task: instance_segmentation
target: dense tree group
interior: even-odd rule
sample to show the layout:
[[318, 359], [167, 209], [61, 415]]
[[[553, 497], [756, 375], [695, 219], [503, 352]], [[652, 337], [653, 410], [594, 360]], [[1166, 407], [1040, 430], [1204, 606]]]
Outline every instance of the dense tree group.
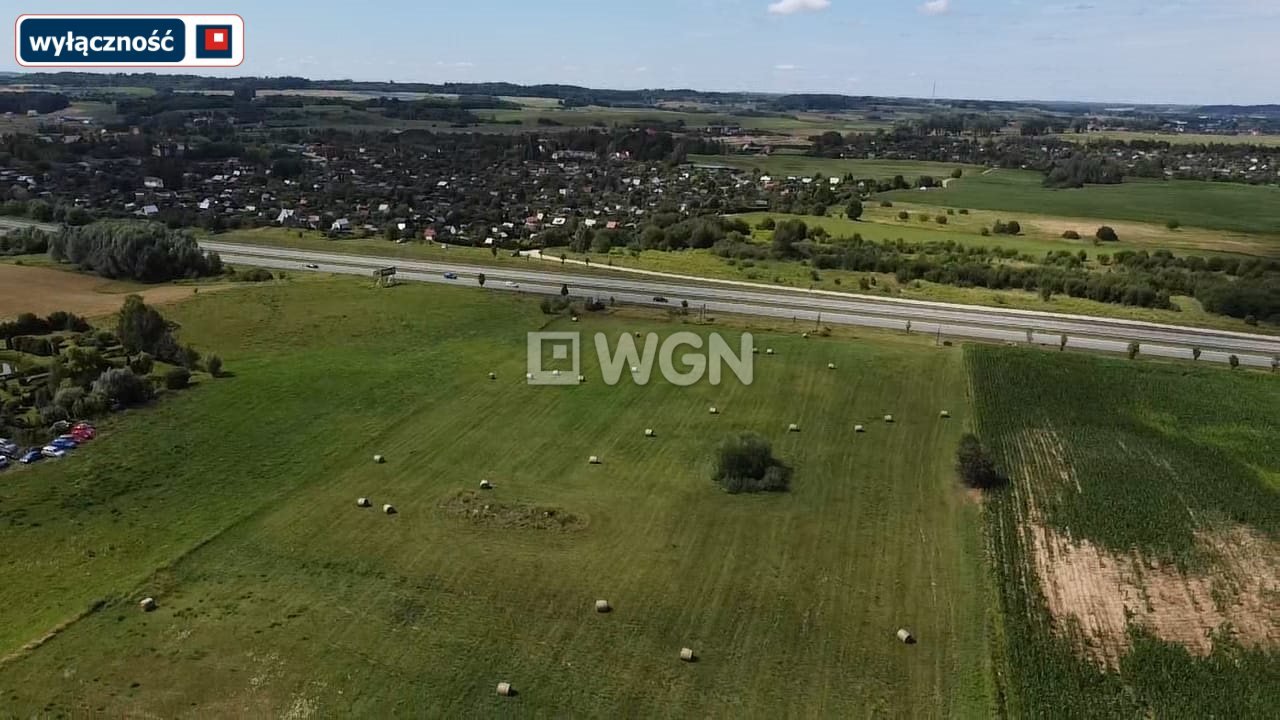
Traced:
[[223, 272], [221, 260], [216, 253], [204, 253], [189, 233], [173, 231], [154, 223], [104, 222], [77, 228], [69, 228], [54, 236], [49, 243], [49, 254], [57, 262], [69, 262], [107, 278], [155, 282], [217, 275]]

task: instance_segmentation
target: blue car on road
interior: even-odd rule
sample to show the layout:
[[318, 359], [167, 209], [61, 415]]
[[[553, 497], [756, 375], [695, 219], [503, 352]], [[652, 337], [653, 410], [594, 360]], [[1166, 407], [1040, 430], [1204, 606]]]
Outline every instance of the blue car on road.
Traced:
[[66, 439], [61, 438], [51, 441], [50, 446], [63, 450], [70, 450], [78, 447], [78, 443], [71, 439]]

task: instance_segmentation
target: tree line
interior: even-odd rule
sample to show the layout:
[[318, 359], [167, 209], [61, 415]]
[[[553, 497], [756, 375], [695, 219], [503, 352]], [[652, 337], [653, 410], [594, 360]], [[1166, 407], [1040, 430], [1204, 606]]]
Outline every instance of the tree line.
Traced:
[[68, 228], [53, 236], [49, 242], [49, 257], [58, 262], [68, 262], [109, 279], [129, 279], [145, 282], [162, 282], [175, 279], [214, 276], [223, 273], [223, 263], [217, 253], [201, 251], [190, 232], [171, 230], [160, 224], [136, 222], [99, 222], [88, 226]]

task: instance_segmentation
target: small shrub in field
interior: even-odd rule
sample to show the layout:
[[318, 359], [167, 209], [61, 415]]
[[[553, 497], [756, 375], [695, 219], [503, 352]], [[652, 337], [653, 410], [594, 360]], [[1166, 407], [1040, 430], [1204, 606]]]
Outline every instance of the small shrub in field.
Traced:
[[1064, 239], [1075, 240], [1079, 240], [1081, 237], [1077, 231], [1073, 230], [1068, 230], [1063, 232], [1062, 236]]
[[247, 282], [264, 282], [271, 281], [275, 278], [271, 272], [262, 268], [251, 268], [235, 275], [236, 280]]
[[905, 221], [909, 219], [909, 213], [905, 210], [899, 212], [897, 216], [899, 220]]
[[948, 218], [945, 214], [940, 214], [936, 216], [935, 221], [938, 223], [936, 224], [945, 225], [948, 223]]
[[210, 355], [206, 362], [207, 368], [211, 376], [215, 377], [220, 377], [222, 374], [222, 361], [220, 357], [216, 355]]
[[954, 215], [956, 214], [954, 209], [950, 208], [949, 207], [946, 211], [947, 216], [948, 215]]
[[1096, 232], [1095, 237], [1099, 240], [1105, 242], [1118, 242], [1119, 240], [1118, 236], [1115, 230], [1109, 226], [1101, 226]]
[[1169, 219], [1166, 223], [1166, 227], [1171, 230], [1176, 230], [1180, 228], [1180, 222], [1176, 219]]
[[989, 489], [997, 487], [1004, 483], [1004, 479], [998, 472], [993, 462], [977, 437], [972, 434], [967, 434], [962, 437], [957, 453], [957, 469], [967, 486], [979, 489]]
[[772, 455], [770, 443], [759, 435], [744, 433], [727, 439], [718, 447], [713, 479], [731, 494], [746, 492], [782, 492], [789, 489], [791, 469]]
[[889, 208], [893, 207], [893, 202], [886, 200], [881, 200], [880, 203], [880, 207], [885, 208]]
[[190, 371], [182, 367], [176, 367], [169, 370], [164, 376], [166, 388], [170, 390], [180, 390], [188, 387], [191, 374]]
[[986, 237], [991, 235], [991, 230], [986, 227], [982, 227], [980, 231], [980, 235]]
[[969, 209], [965, 208], [962, 208], [957, 212], [961, 215], [969, 215], [970, 213]]

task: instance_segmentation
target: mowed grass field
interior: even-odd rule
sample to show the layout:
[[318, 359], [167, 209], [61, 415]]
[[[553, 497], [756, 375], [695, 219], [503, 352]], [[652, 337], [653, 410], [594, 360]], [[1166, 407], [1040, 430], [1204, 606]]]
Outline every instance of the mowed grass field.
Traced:
[[[982, 560], [979, 510], [956, 485], [951, 455], [968, 418], [963, 355], [913, 337], [866, 336], [856, 341], [762, 332], [754, 385], [605, 387], [585, 352], [583, 387], [529, 387], [524, 383], [526, 331], [544, 329], [620, 332], [681, 329], [658, 315], [586, 316], [580, 323], [548, 322], [533, 300], [470, 289], [412, 285], [377, 291], [357, 279], [307, 279], [198, 298], [169, 309], [186, 341], [222, 355], [234, 377], [213, 380], [152, 408], [112, 418], [93, 445], [67, 460], [4, 475], [0, 496], [0, 688], [0, 707], [19, 715], [377, 717], [406, 716], [988, 717], [995, 711], [989, 650], [990, 606]], [[708, 479], [713, 448], [726, 434], [760, 432], [796, 470], [790, 494], [727, 496]], [[458, 494], [474, 492], [483, 477], [496, 486], [477, 501], [494, 505], [493, 518], [453, 512]], [[32, 651], [11, 653], [62, 624], [63, 630]], [[522, 525], [543, 522], [549, 510], [567, 526], [536, 530]], [[154, 613], [140, 613], [136, 600], [149, 594], [160, 602]], [[921, 642], [906, 647], [893, 636], [909, 626]], [[499, 681], [514, 683], [518, 697], [496, 697]], [[684, 645], [698, 651], [699, 663], [679, 662]], [[614, 603], [611, 615], [593, 612], [598, 597]], [[371, 497], [375, 509], [356, 508], [359, 496]]]
[[988, 501], [985, 514], [1005, 618], [1002, 648], [1008, 660], [1006, 696], [1010, 716], [1043, 717], [1273, 718], [1280, 681], [1280, 430], [1273, 417], [1280, 404], [1280, 376], [1009, 348], [974, 346], [966, 349], [975, 396], [977, 426], [1011, 484]]
[[819, 174], [828, 177], [842, 177], [849, 172], [858, 178], [892, 179], [895, 175], [902, 175], [912, 184], [922, 175], [929, 175], [941, 180], [949, 177], [953, 170], [958, 168], [975, 175], [982, 171], [981, 167], [962, 164], [918, 161], [840, 159], [817, 158], [795, 153], [777, 152], [768, 156], [714, 155], [689, 155], [689, 162], [732, 167], [744, 170], [758, 169], [763, 173], [781, 176], [810, 177]]
[[1043, 188], [1041, 174], [1029, 171], [996, 170], [989, 173], [969, 173], [942, 190], [923, 192], [915, 190], [895, 191], [882, 195], [888, 199], [950, 207], [963, 207], [1066, 217], [1101, 218], [1161, 224], [1175, 218], [1184, 226], [1236, 232], [1276, 234], [1280, 224], [1280, 187], [1176, 180], [1162, 181], [1131, 179], [1119, 185], [1099, 185], [1063, 190]]

